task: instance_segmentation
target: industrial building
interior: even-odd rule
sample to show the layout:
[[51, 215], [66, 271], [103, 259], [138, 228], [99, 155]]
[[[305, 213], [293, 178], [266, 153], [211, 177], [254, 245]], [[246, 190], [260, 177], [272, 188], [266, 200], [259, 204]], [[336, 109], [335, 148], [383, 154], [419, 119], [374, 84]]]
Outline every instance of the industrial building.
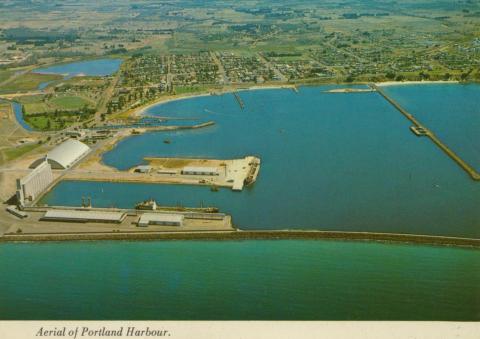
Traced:
[[34, 170], [25, 177], [17, 180], [16, 184], [17, 186], [17, 190], [16, 194], [18, 203], [22, 206], [24, 206], [26, 201], [33, 201], [45, 191], [50, 185], [54, 179], [50, 163], [49, 163], [44, 159]]
[[52, 209], [47, 211], [41, 219], [43, 221], [57, 221], [70, 222], [85, 223], [89, 222], [106, 223], [121, 223], [126, 217], [126, 212], [110, 211], [88, 210], [80, 210], [58, 209]]
[[142, 227], [146, 227], [150, 225], [173, 226], [182, 226], [184, 221], [184, 215], [180, 214], [153, 213], [145, 213], [141, 215], [141, 216], [138, 222], [138, 226]]
[[152, 166], [144, 165], [139, 165], [141, 166], [137, 166], [134, 170], [135, 173], [139, 173], [146, 174], [150, 173], [152, 170]]
[[218, 176], [219, 174], [218, 168], [214, 167], [199, 167], [187, 166], [189, 167], [184, 167], [181, 173], [184, 175], [193, 175], [212, 176]]
[[32, 164], [29, 168], [36, 168], [38, 165], [46, 160], [50, 164], [52, 169], [67, 169], [71, 167], [80, 160], [86, 155], [87, 155], [90, 149], [87, 145], [77, 140], [69, 139], [57, 146], [53, 149], [43, 158], [39, 159]]
[[85, 137], [86, 134], [85, 131], [78, 131], [74, 130], [72, 131], [66, 131], [65, 134], [66, 135], [72, 138], [80, 139], [81, 138]]

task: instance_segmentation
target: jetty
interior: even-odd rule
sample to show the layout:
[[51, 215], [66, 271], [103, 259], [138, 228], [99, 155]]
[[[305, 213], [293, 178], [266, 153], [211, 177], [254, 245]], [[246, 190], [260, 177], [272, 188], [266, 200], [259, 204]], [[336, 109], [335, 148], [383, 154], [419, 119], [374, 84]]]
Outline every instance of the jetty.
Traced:
[[370, 84], [369, 86], [378, 93], [384, 98], [403, 115], [410, 121], [414, 124], [411, 129], [416, 135], [421, 136], [425, 136], [431, 139], [442, 151], [459, 165], [472, 179], [476, 181], [480, 181], [480, 174], [471, 166], [459, 156], [444, 143], [431, 131], [419, 122], [416, 117], [411, 114], [392, 98], [379, 86], [375, 84]]
[[100, 168], [94, 164], [85, 163], [76, 168], [69, 171], [63, 176], [63, 180], [95, 181], [108, 182], [124, 182], [147, 183], [204, 185], [214, 187], [223, 187], [230, 188], [235, 191], [242, 191], [245, 185], [251, 185], [256, 181], [260, 168], [260, 159], [253, 156], [248, 156], [244, 158], [227, 160], [213, 159], [183, 158], [144, 158], [149, 164], [134, 167], [127, 171], [123, 171], [104, 166]]
[[243, 110], [245, 105], [243, 101], [239, 95], [235, 90], [233, 93], [233, 94], [241, 109]]

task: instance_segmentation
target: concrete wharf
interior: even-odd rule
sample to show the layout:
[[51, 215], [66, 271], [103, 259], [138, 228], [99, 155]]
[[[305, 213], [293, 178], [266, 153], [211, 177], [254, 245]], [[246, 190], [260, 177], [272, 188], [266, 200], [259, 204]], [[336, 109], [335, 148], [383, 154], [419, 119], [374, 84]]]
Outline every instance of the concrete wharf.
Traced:
[[409, 120], [413, 123], [416, 130], [422, 131], [423, 135], [431, 139], [442, 151], [459, 165], [472, 179], [476, 181], [480, 181], [480, 174], [471, 166], [466, 162], [452, 150], [444, 143], [431, 131], [424, 126], [411, 114], [405, 109], [401, 106], [392, 98], [379, 86], [375, 84], [368, 85], [373, 89], [389, 102], [393, 106]]
[[[23, 208], [22, 213], [26, 214], [26, 217], [6, 216], [6, 221], [9, 225], [5, 231], [5, 235], [54, 234], [114, 234], [119, 232], [133, 234], [154, 232], [158, 233], [169, 232], [187, 232], [191, 233], [202, 232], [211, 232], [232, 231], [236, 230], [232, 223], [232, 219], [230, 215], [222, 213], [206, 213], [190, 211], [161, 211], [129, 209], [59, 206], [32, 206]], [[145, 215], [156, 216], [160, 218], [177, 216], [183, 220], [179, 225], [170, 224], [160, 225], [152, 225], [140, 227], [139, 220]]]

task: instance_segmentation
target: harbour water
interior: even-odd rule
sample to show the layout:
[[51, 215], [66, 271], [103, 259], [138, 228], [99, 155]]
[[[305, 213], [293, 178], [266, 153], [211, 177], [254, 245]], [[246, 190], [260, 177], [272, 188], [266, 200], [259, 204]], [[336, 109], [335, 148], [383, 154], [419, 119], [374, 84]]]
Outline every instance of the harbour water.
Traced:
[[[246, 106], [242, 111], [232, 94], [179, 100], [152, 107], [146, 113], [150, 115], [215, 120], [216, 125], [203, 130], [150, 133], [125, 139], [104, 156], [105, 163], [124, 170], [142, 162], [145, 156], [165, 156], [231, 158], [255, 155], [263, 160], [257, 183], [241, 192], [232, 192], [226, 188], [214, 193], [207, 187], [193, 186], [74, 182], [62, 182], [41, 201], [53, 205], [79, 205], [83, 196], [90, 196], [95, 206], [133, 207], [136, 202], [152, 197], [163, 205], [219, 206], [221, 211], [231, 214], [236, 225], [244, 229], [310, 229], [389, 232], [475, 237], [480, 237], [480, 185], [474, 181], [428, 139], [414, 136], [409, 129], [410, 123], [377, 93], [325, 94], [332, 86], [300, 88], [299, 94], [287, 89], [246, 91], [238, 92]], [[475, 105], [470, 104], [480, 97], [480, 85], [421, 85], [412, 90], [409, 86], [389, 87], [388, 91], [429, 127], [430, 115], [435, 115], [431, 127], [455, 151], [474, 162], [480, 145], [479, 138], [472, 134], [480, 119]], [[458, 123], [468, 131], [469, 137], [456, 137]], [[448, 92], [446, 99], [431, 99], [435, 91]], [[444, 108], [447, 99], [455, 102]], [[171, 140], [170, 144], [163, 143], [164, 138]], [[425, 98], [429, 105], [421, 104]]]
[[105, 76], [110, 75], [114, 73], [118, 70], [120, 66], [123, 61], [122, 59], [95, 59], [97, 60], [92, 60], [69, 63], [51, 66], [49, 67], [37, 69], [33, 71], [37, 73], [50, 74], [60, 74], [65, 76], [69, 78], [75, 76], [81, 75], [90, 76]]
[[[421, 84], [405, 86], [393, 86], [385, 88], [386, 92], [394, 96], [401, 105], [416, 116], [418, 120], [427, 126], [444, 142], [468, 163], [480, 173], [480, 139], [478, 135], [480, 130], [480, 94], [479, 85], [475, 84], [462, 85], [454, 84], [446, 84], [425, 86]], [[419, 93], [421, 96], [421, 100], [416, 99]]]
[[0, 282], [0, 319], [105, 319], [234, 320], [258, 319], [265, 320], [480, 320], [480, 251], [458, 248], [419, 246], [362, 242], [302, 241], [227, 241], [119, 242], [31, 243], [0, 244], [0, 264], [2, 275]]

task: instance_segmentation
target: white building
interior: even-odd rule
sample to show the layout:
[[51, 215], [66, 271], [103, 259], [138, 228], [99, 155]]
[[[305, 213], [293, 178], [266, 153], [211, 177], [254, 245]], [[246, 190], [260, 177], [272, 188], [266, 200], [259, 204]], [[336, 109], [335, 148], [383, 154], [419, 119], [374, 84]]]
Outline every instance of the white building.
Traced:
[[90, 222], [97, 223], [116, 223], [118, 224], [124, 221], [127, 216], [125, 212], [115, 211], [108, 211], [86, 210], [74, 210], [52, 209], [47, 211], [41, 219], [43, 221], [60, 221], [67, 222], [86, 223]]
[[212, 176], [218, 176], [219, 174], [218, 168], [214, 167], [200, 167], [186, 166], [188, 167], [184, 167], [181, 173], [184, 175], [193, 175]]
[[69, 139], [57, 146], [53, 149], [43, 158], [39, 159], [32, 164], [29, 168], [36, 168], [38, 165], [46, 160], [50, 163], [52, 169], [67, 169], [71, 167], [89, 153], [90, 149], [87, 145], [77, 140]]
[[180, 214], [155, 213], [145, 213], [141, 215], [141, 216], [138, 222], [138, 226], [142, 227], [146, 227], [150, 225], [173, 226], [182, 226], [184, 219], [184, 215]]
[[32, 201], [36, 199], [42, 192], [44, 192], [53, 181], [54, 179], [50, 163], [44, 160], [29, 174], [25, 177], [17, 180], [17, 199], [21, 206], [25, 205], [25, 201]]

